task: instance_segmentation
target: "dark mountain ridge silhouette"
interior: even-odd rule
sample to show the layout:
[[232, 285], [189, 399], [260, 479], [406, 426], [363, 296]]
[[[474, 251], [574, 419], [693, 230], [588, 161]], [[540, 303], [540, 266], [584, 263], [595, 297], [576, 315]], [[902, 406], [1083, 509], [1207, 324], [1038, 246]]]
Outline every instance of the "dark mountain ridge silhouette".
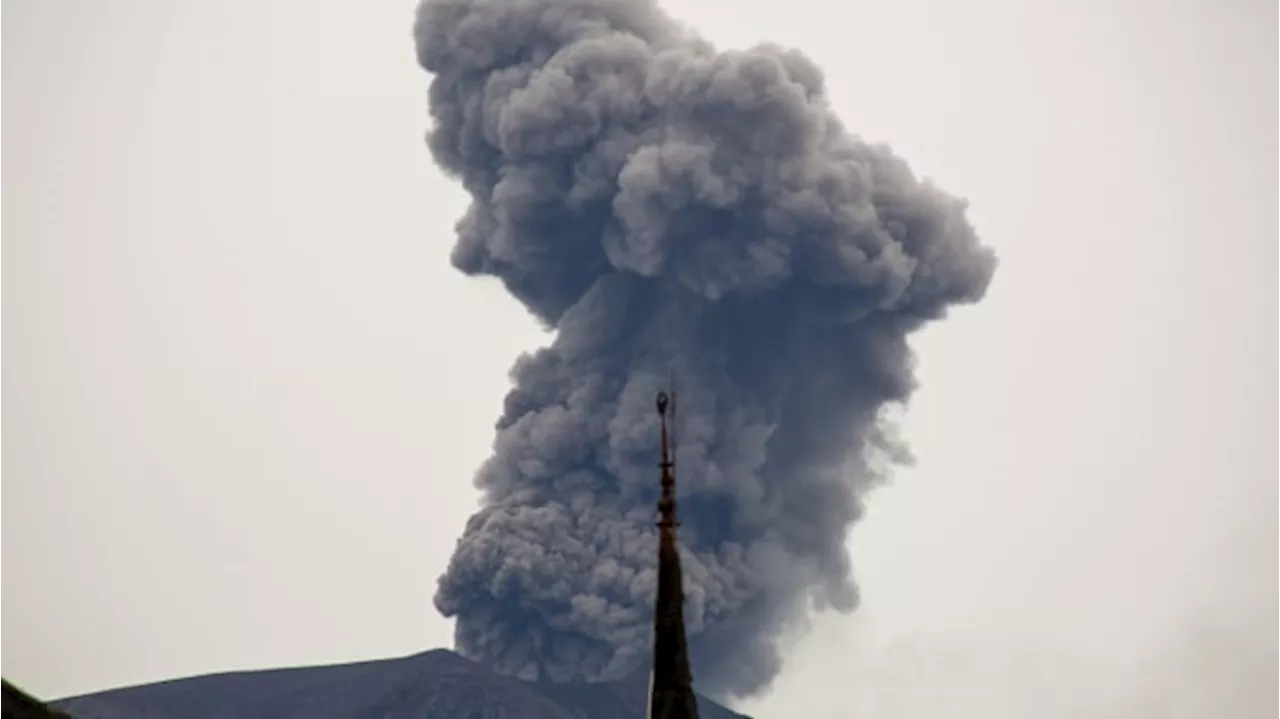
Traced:
[[[646, 671], [618, 681], [593, 684], [533, 683], [499, 675], [449, 650], [437, 649], [406, 657], [335, 665], [221, 673], [117, 689], [58, 700], [51, 705], [77, 719], [402, 719], [645, 719], [648, 679]], [[698, 700], [701, 719], [749, 719], [701, 696]]]

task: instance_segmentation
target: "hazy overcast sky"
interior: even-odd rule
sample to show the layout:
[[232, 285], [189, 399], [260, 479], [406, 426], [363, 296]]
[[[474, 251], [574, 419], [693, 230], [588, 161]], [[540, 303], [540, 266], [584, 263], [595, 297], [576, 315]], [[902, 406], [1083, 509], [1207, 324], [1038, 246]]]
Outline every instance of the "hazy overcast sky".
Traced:
[[[3, 4], [3, 345], [3, 675], [50, 698], [196, 673], [400, 655], [450, 643], [451, 628], [431, 607], [435, 582], [476, 499], [469, 477], [487, 453], [513, 358], [547, 339], [495, 283], [464, 279], [447, 262], [464, 194], [434, 168], [424, 144], [427, 76], [416, 67], [410, 36], [413, 2], [12, 0]], [[984, 717], [1267, 717], [1276, 715], [1277, 489], [1277, 4], [1263, 0], [906, 0], [866, 2], [687, 0], [667, 7], [725, 47], [770, 40], [802, 49], [825, 68], [832, 100], [853, 132], [892, 144], [922, 174], [971, 201], [971, 218], [1002, 259], [988, 298], [916, 338], [922, 387], [903, 424], [919, 463], [877, 494], [851, 541], [865, 606], [853, 617], [821, 617], [795, 643], [774, 694], [744, 706], [760, 716]]]

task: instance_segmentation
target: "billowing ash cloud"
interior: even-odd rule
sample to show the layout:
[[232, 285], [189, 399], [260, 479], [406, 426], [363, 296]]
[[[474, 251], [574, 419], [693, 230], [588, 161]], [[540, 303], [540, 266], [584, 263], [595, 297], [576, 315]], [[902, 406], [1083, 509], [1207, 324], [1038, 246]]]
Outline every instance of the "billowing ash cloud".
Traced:
[[680, 383], [679, 480], [688, 610], [696, 682], [704, 691], [743, 695], [764, 687], [780, 669], [779, 633], [816, 604], [851, 611], [859, 601], [844, 540], [861, 513], [861, 495], [878, 479], [874, 450], [884, 444], [880, 410], [908, 398], [914, 385], [907, 335], [956, 304], [980, 300], [997, 264], [964, 217], [964, 203], [915, 178], [901, 158], [848, 134], [826, 104], [821, 71], [801, 54], [769, 46], [721, 53], [674, 22], [648, 0], [424, 0], [415, 23], [418, 61], [430, 73], [431, 151], [439, 164], [463, 183], [473, 202], [458, 224], [453, 263], [465, 273], [494, 276], [556, 334], [550, 347], [517, 360], [491, 456], [475, 480], [484, 493], [483, 507], [468, 523], [436, 596], [438, 610], [455, 619], [459, 650], [517, 676], [556, 681], [605, 679], [637, 670], [647, 662], [655, 580], [657, 472], [655, 394], [674, 373]]

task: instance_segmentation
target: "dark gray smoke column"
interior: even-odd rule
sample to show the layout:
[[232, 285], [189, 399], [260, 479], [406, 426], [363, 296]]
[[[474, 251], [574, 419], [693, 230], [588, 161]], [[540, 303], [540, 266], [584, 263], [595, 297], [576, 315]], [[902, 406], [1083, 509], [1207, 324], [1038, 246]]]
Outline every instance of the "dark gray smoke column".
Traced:
[[639, 669], [647, 659], [654, 585], [657, 479], [655, 393], [674, 371], [680, 382], [679, 472], [689, 627], [700, 689], [742, 695], [764, 687], [779, 670], [778, 634], [815, 604], [850, 611], [858, 602], [844, 540], [861, 513], [861, 495], [879, 476], [871, 458], [883, 438], [880, 410], [909, 397], [914, 385], [907, 335], [955, 304], [980, 300], [997, 264], [964, 218], [964, 203], [918, 180], [888, 148], [865, 144], [845, 130], [826, 104], [821, 71], [800, 54], [769, 46], [719, 53], [645, 0], [424, 0], [415, 27], [419, 62], [430, 74], [431, 152], [470, 192], [473, 204], [458, 225], [453, 263], [465, 273], [495, 276], [557, 335], [549, 348], [518, 360], [490, 459], [477, 474], [485, 505], [468, 523], [435, 599], [440, 612], [455, 618], [458, 649], [512, 674], [556, 681], [608, 678]]

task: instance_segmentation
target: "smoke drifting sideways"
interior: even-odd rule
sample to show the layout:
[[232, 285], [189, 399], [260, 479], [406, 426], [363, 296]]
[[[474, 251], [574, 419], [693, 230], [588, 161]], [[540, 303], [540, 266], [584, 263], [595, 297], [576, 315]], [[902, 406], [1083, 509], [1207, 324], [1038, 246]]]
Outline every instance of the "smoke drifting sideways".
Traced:
[[423, 0], [414, 28], [418, 61], [431, 75], [429, 149], [440, 166], [464, 185], [472, 202], [458, 225], [452, 263], [465, 274], [494, 276], [555, 334], [550, 346], [517, 360], [491, 455], [476, 475], [483, 507], [468, 521], [434, 599], [440, 612], [455, 619], [458, 651], [505, 673], [537, 681], [599, 681], [641, 670], [648, 662], [656, 574], [657, 422], [652, 399], [674, 374], [680, 383], [678, 473], [687, 612], [696, 684], [714, 696], [744, 696], [764, 689], [780, 669], [779, 637], [816, 607], [852, 611], [859, 604], [845, 539], [862, 512], [862, 495], [891, 469], [896, 451], [882, 412], [907, 400], [915, 387], [908, 335], [956, 305], [981, 300], [998, 264], [965, 218], [965, 203], [916, 178], [902, 159], [847, 132], [826, 103], [822, 71], [801, 54], [771, 46], [721, 53], [646, 0]]

